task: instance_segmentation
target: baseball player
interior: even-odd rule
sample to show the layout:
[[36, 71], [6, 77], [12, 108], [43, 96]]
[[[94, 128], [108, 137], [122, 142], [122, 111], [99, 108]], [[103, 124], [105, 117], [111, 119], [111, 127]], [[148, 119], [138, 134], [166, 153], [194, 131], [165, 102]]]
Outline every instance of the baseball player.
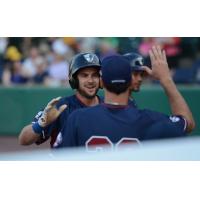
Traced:
[[143, 79], [147, 72], [145, 71], [143, 67], [144, 65], [144, 61], [143, 57], [139, 54], [133, 52], [131, 53], [127, 53], [123, 55], [130, 63], [131, 67], [132, 75], [131, 92], [134, 91], [134, 92], [138, 92], [140, 91], [140, 87], [142, 83]]
[[132, 78], [130, 90], [130, 96], [129, 98], [132, 103], [137, 107], [136, 101], [133, 99], [132, 94], [134, 92], [138, 92], [140, 91], [140, 87], [142, 83], [144, 77], [146, 77], [148, 75], [146, 71], [145, 71], [143, 67], [144, 65], [144, 61], [143, 57], [139, 54], [132, 52], [131, 53], [127, 53], [123, 55], [129, 62], [131, 66], [132, 76]]
[[22, 130], [19, 136], [19, 141], [21, 145], [29, 145], [34, 143], [39, 144], [45, 142], [51, 135], [51, 142], [50, 140], [51, 147], [56, 147], [62, 139], [61, 135], [58, 135], [62, 128], [64, 123], [68, 118], [68, 117], [73, 111], [78, 109], [97, 105], [102, 101], [101, 98], [96, 95], [99, 88], [99, 71], [101, 66], [99, 58], [95, 54], [91, 53], [81, 53], [74, 56], [70, 64], [69, 75], [69, 82], [72, 89], [76, 89], [76, 94], [71, 96], [62, 98], [58, 97], [49, 102], [45, 109], [37, 114], [32, 124], [25, 126]]
[[131, 82], [131, 67], [128, 61], [122, 56], [112, 56], [105, 58], [102, 62], [102, 66], [101, 70], [102, 74], [102, 79], [105, 92], [105, 98], [103, 103], [91, 108], [81, 109], [76, 111], [71, 114], [62, 131], [63, 139], [60, 147], [85, 146], [88, 150], [92, 150], [102, 149], [105, 144], [111, 147], [118, 147], [125, 143], [138, 143], [143, 140], [156, 139], [185, 136], [187, 132], [193, 131], [195, 123], [189, 108], [181, 95], [178, 91], [170, 75], [165, 53], [165, 51], [161, 51], [160, 46], [153, 46], [149, 53], [152, 65], [152, 70], [144, 66], [144, 70], [154, 78], [159, 80], [169, 100], [172, 112], [171, 116], [145, 109], [146, 110], [141, 110], [128, 105], [129, 93]]

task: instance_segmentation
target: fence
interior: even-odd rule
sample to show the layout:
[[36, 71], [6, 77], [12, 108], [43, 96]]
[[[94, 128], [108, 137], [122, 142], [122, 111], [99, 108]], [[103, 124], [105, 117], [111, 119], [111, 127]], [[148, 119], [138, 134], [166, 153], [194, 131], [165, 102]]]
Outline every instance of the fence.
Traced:
[[[67, 96], [73, 94], [73, 92], [71, 89], [61, 88], [46, 88], [42, 87], [34, 88], [25, 87], [5, 88], [1, 87], [0, 90], [0, 135], [18, 135], [20, 131], [25, 125], [30, 123], [37, 112], [46, 105], [48, 101], [55, 97], [60, 96]], [[168, 103], [167, 98], [164, 93], [163, 89], [158, 86], [152, 87], [143, 87], [139, 93], [133, 93], [139, 108], [148, 108], [168, 114], [170, 114], [170, 108]], [[189, 105], [191, 109], [195, 119], [196, 123], [196, 128], [192, 134], [195, 135], [200, 135], [200, 108], [199, 104], [200, 100], [200, 87], [189, 86], [185, 87], [179, 87], [179, 89], [182, 94]], [[102, 89], [99, 93], [99, 95], [103, 95]]]

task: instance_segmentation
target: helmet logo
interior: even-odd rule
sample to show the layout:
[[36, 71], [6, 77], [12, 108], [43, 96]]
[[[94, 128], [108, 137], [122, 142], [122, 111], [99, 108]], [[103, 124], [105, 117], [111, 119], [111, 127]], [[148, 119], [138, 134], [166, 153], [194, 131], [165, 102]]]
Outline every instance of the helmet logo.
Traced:
[[132, 60], [131, 65], [132, 67], [139, 66], [143, 66], [144, 64], [143, 63], [143, 59], [141, 58], [137, 58], [136, 60]]
[[85, 54], [84, 57], [88, 62], [92, 63], [94, 59], [94, 55], [90, 54]]
[[143, 66], [141, 65], [143, 65], [143, 60], [142, 59], [138, 59], [139, 65]]

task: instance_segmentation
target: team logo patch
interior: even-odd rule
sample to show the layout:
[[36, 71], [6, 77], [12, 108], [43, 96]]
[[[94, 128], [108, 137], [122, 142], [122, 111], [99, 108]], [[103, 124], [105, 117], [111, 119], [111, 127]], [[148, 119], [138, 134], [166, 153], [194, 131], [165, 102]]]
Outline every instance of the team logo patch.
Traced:
[[85, 54], [84, 57], [87, 61], [92, 63], [94, 59], [94, 55], [89, 54]]
[[171, 116], [169, 117], [172, 122], [176, 122], [180, 121], [180, 118], [175, 116]]

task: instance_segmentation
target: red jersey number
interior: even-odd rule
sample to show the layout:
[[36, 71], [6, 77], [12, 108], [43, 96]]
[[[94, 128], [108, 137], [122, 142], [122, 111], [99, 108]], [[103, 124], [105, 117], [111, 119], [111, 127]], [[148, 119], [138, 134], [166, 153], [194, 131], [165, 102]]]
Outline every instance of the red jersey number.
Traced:
[[[125, 138], [127, 137], [122, 138], [114, 145], [108, 137], [104, 136], [91, 136], [87, 141], [85, 145], [86, 145], [86, 149], [91, 152], [101, 151], [106, 150], [116, 150], [122, 147], [125, 148], [127, 148], [125, 147], [131, 148], [133, 144], [133, 146], [140, 144], [139, 140], [136, 138]], [[127, 145], [128, 143], [128, 146]]]

